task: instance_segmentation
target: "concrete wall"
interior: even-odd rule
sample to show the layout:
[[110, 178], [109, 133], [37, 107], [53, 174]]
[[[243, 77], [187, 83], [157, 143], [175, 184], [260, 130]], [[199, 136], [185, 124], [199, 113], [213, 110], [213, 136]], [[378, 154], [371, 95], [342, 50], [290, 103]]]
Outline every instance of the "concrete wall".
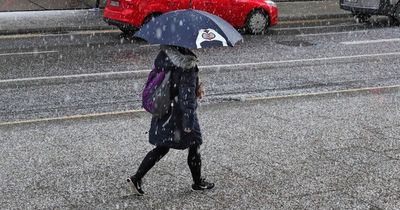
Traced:
[[[95, 7], [96, 0], [0, 0], [0, 12], [9, 11], [30, 11], [47, 10], [68, 9], [78, 9], [91, 8]], [[105, 0], [100, 0], [101, 4], [99, 5], [103, 8], [105, 4]]]

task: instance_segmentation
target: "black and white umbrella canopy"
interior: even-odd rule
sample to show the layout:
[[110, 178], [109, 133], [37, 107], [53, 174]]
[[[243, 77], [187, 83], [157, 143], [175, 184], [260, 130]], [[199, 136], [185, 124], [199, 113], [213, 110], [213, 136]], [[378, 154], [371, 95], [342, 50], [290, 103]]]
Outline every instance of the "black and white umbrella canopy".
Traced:
[[243, 40], [243, 38], [238, 31], [227, 22], [221, 18], [212, 14], [202, 11], [190, 9], [185, 10], [177, 10], [163, 14], [153, 19], [142, 27], [134, 36], [144, 39], [150, 44], [171, 45], [178, 46], [190, 49], [206, 48], [210, 47], [229, 46], [233, 47], [238, 41]]

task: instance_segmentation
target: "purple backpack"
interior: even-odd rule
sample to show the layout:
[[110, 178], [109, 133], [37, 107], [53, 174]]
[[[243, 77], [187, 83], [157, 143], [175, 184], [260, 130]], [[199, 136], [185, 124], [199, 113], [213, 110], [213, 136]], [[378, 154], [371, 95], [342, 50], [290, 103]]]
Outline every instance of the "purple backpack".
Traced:
[[147, 80], [146, 84], [142, 93], [142, 105], [144, 109], [156, 117], [161, 117], [168, 113], [172, 102], [170, 98], [170, 83], [171, 72], [163, 69], [157, 69], [155, 66], [150, 73]]

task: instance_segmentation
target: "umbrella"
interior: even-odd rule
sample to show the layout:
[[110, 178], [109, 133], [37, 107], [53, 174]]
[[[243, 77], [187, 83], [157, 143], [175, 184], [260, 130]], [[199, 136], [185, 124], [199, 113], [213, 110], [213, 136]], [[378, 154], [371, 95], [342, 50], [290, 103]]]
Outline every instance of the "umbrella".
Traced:
[[152, 44], [171, 45], [183, 47], [191, 49], [222, 46], [234, 46], [236, 42], [243, 39], [239, 32], [224, 20], [219, 17], [203, 11], [190, 9], [178, 10], [166, 13], [163, 14], [153, 19], [142, 27], [134, 36], [141, 38]]

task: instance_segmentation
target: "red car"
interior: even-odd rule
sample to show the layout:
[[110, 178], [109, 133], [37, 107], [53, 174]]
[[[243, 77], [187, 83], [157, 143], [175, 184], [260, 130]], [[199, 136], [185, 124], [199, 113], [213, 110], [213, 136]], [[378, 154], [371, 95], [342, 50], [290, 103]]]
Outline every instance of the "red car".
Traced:
[[107, 0], [103, 18], [108, 24], [117, 26], [125, 33], [131, 33], [137, 30], [144, 24], [153, 18], [163, 13], [175, 10], [184, 9], [193, 9], [202, 10], [217, 15], [224, 19], [236, 28], [240, 29], [244, 29], [248, 32], [254, 34], [259, 34], [265, 32], [268, 27], [271, 26], [276, 25], [278, 21], [278, 9], [275, 3], [271, 0]]

